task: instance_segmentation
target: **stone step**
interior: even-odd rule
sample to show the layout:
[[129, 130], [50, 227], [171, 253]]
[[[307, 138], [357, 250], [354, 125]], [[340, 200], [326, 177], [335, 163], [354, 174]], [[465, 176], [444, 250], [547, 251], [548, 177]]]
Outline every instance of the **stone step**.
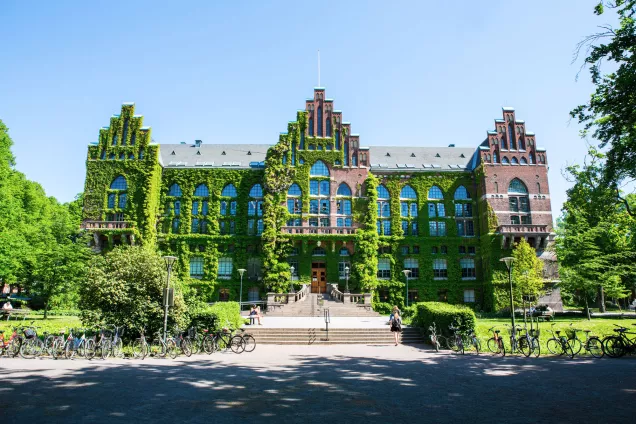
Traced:
[[[249, 327], [245, 328], [246, 332], [252, 335], [255, 339], [257, 343], [266, 344], [295, 345], [316, 344], [390, 344], [394, 343], [394, 335], [389, 331], [388, 326], [385, 328], [338, 328], [330, 329], [328, 333], [324, 328], [283, 328]], [[402, 343], [422, 343], [423, 339], [419, 328], [411, 327], [405, 327], [400, 336]]]

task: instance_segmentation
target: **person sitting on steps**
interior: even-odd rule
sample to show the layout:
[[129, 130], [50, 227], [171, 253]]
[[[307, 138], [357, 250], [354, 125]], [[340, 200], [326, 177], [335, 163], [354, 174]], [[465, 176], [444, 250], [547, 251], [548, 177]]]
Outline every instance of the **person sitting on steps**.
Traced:
[[253, 304], [249, 315], [251, 325], [254, 321], [254, 319], [257, 319], [258, 321], [258, 325], [262, 325], [261, 320], [262, 317], [261, 316], [258, 309], [257, 305]]

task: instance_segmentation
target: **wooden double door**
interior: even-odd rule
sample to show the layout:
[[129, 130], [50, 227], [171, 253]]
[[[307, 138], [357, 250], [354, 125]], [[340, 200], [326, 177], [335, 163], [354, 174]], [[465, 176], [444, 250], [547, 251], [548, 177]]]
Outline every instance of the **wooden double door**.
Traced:
[[325, 293], [327, 281], [326, 276], [326, 264], [323, 262], [312, 262], [312, 266], [311, 293]]

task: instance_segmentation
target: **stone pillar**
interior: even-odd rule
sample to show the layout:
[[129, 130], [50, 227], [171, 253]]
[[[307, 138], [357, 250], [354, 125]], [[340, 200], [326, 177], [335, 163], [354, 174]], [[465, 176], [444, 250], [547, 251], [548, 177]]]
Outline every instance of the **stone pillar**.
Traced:
[[288, 304], [290, 303], [294, 303], [295, 301], [295, 293], [287, 293], [287, 298]]
[[343, 294], [343, 303], [346, 304], [350, 304], [351, 302], [350, 303], [351, 298], [350, 294]]
[[372, 297], [372, 293], [365, 293], [363, 294], [364, 298], [364, 305], [372, 306], [371, 305]]

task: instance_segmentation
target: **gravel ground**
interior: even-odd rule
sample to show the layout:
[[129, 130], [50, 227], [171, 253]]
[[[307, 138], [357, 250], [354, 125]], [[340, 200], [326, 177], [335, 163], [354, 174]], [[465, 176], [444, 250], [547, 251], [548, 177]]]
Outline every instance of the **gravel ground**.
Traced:
[[253, 422], [349, 422], [381, 423], [398, 422], [449, 422], [461, 419], [483, 422], [631, 422], [636, 398], [636, 362], [635, 358], [591, 360], [585, 359], [498, 357], [487, 355], [458, 355], [432, 352], [420, 346], [372, 346], [350, 345], [315, 346], [277, 346], [259, 345], [254, 352], [237, 355], [230, 352], [173, 360], [100, 360], [0, 359], [2, 423], [78, 422], [139, 423], [151, 422], [224, 423], [246, 420]]

